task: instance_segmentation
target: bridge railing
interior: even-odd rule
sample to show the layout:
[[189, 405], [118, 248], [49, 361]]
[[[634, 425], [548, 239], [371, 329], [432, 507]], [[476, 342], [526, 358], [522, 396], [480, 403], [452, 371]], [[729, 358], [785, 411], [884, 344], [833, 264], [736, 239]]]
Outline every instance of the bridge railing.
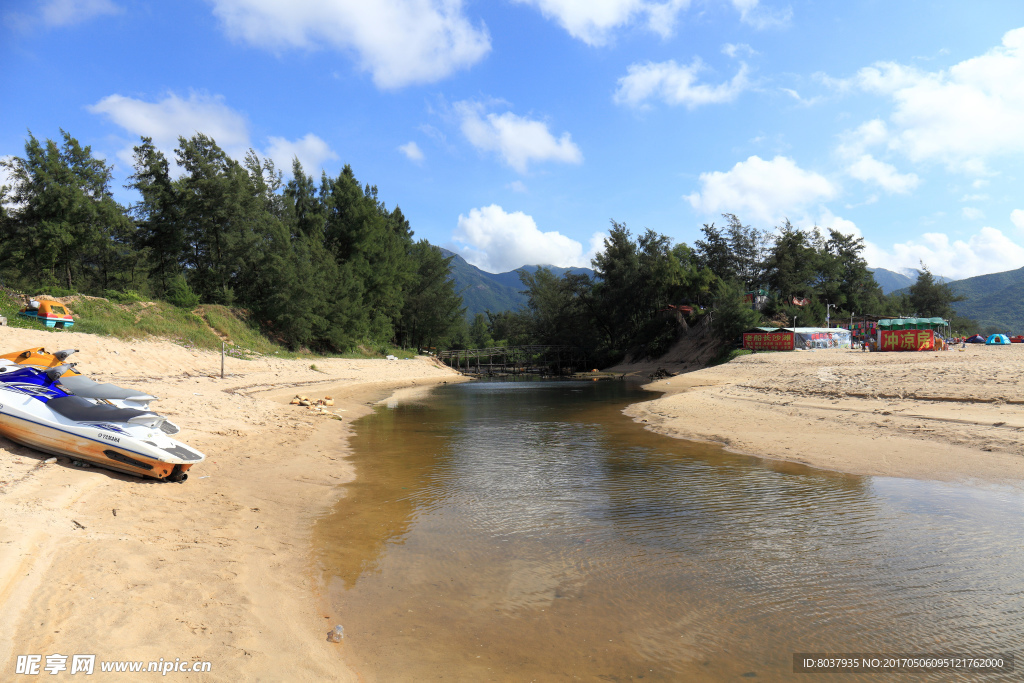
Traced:
[[486, 356], [503, 356], [524, 354], [531, 355], [541, 353], [565, 351], [570, 352], [578, 351], [576, 347], [565, 345], [519, 345], [517, 346], [487, 347], [480, 348], [448, 350], [438, 352], [437, 357], [441, 359]]

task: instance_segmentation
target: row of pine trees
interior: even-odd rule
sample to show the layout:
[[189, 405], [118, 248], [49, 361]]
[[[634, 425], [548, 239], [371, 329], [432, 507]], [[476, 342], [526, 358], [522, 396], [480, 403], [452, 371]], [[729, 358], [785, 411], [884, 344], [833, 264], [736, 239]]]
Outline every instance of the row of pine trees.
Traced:
[[134, 148], [134, 170], [127, 187], [136, 190], [140, 201], [125, 208], [111, 193], [112, 168], [63, 130], [62, 144], [28, 135], [24, 156], [5, 161], [11, 181], [0, 207], [0, 276], [8, 286], [30, 289], [48, 287], [101, 296], [113, 292], [134, 292], [193, 309], [199, 302], [243, 306], [270, 336], [290, 346], [340, 352], [367, 341], [423, 348], [447, 339], [464, 326], [462, 303], [450, 278], [450, 260], [426, 240], [414, 241], [411, 226], [399, 208], [388, 209], [374, 186], [360, 184], [347, 165], [336, 178], [323, 174], [318, 183], [295, 161], [287, 184], [271, 162], [250, 151], [241, 163], [232, 158], [205, 134], [179, 139], [173, 165], [148, 137]]
[[[566, 344], [586, 349], [592, 358], [613, 361], [628, 354], [658, 357], [679, 335], [676, 317], [664, 314], [670, 305], [690, 303], [700, 311], [714, 309], [718, 335], [725, 340], [762, 321], [790, 322], [796, 316], [807, 326], [856, 314], [952, 316], [955, 298], [947, 286], [935, 283], [927, 268], [908, 294], [884, 296], [863, 259], [864, 240], [832, 230], [797, 230], [787, 221], [772, 231], [758, 230], [725, 213], [723, 226], [705, 225], [692, 247], [650, 230], [635, 236], [614, 220], [602, 251], [593, 260], [596, 277], [570, 273], [560, 278], [543, 268], [521, 276], [528, 303], [524, 310], [481, 313], [469, 326], [451, 275], [450, 258], [424, 240], [415, 242], [410, 224], [399, 208], [388, 209], [374, 186], [360, 184], [348, 165], [335, 178], [323, 173], [318, 184], [295, 160], [287, 183], [271, 162], [250, 151], [240, 164], [203, 133], [180, 139], [172, 162], [146, 137], [136, 147], [128, 187], [137, 192], [138, 202], [125, 208], [111, 194], [112, 168], [63, 130], [62, 144], [29, 136], [24, 156], [5, 161], [12, 186], [0, 198], [0, 280], [27, 290], [58, 286], [68, 291], [99, 295], [126, 293], [159, 298], [191, 310], [201, 302], [244, 307], [267, 335], [291, 347], [340, 352], [362, 343], [451, 348], [512, 344]], [[769, 292], [760, 313], [743, 301], [745, 293]]]

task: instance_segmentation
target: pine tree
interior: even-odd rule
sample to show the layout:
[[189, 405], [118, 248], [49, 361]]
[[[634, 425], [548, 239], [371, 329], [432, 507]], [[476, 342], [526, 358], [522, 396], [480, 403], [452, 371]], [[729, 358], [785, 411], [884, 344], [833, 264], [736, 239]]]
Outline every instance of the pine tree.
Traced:
[[173, 278], [181, 273], [186, 241], [178, 190], [170, 176], [168, 163], [165, 157], [153, 144], [151, 138], [143, 137], [140, 145], [134, 147], [134, 174], [128, 178], [131, 182], [128, 187], [138, 190], [142, 200], [132, 207], [132, 214], [136, 224], [136, 246], [144, 255], [149, 268], [150, 280], [156, 294], [161, 296], [167, 292]]
[[68, 133], [62, 130], [62, 146], [49, 139], [42, 143], [30, 133], [25, 146], [25, 157], [15, 157], [2, 163], [10, 172], [12, 183], [7, 199], [9, 206], [0, 241], [0, 266], [16, 274], [22, 282], [34, 285], [60, 285], [68, 289], [99, 293], [109, 288], [135, 284], [136, 256], [131, 244], [133, 227], [123, 207], [115, 201], [110, 191], [112, 167], [92, 156], [90, 146], [83, 147]]

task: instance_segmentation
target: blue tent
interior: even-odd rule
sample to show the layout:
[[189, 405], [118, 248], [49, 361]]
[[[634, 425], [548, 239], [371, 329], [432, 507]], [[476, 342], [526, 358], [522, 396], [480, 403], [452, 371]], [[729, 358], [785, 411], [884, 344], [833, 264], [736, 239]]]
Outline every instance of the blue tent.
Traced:
[[1010, 343], [1009, 339], [1006, 335], [1002, 334], [992, 334], [987, 338], [986, 344], [991, 345], [1009, 345]]

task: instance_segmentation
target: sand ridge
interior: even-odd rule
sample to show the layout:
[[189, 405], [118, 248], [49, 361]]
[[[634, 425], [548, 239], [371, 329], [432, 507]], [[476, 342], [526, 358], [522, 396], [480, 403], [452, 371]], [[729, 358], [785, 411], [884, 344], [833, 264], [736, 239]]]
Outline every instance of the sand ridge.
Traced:
[[722, 365], [651, 382], [645, 388], [664, 393], [664, 397], [630, 407], [624, 412], [654, 431], [680, 438], [719, 443], [734, 451], [764, 457], [788, 460], [850, 473], [954, 481], [972, 480], [1020, 487], [1024, 478], [1024, 344], [1005, 347], [974, 345], [943, 352], [871, 353], [841, 349], [746, 355]]
[[[0, 630], [0, 679], [13, 675], [18, 654], [96, 654], [98, 660], [211, 661], [211, 673], [171, 674], [181, 680], [228, 681], [308, 681], [357, 679], [344, 663], [344, 646], [326, 642], [327, 631], [345, 617], [330, 613], [319, 596], [320, 572], [313, 565], [310, 538], [313, 520], [328, 511], [355, 473], [344, 457], [351, 422], [398, 389], [461, 380], [453, 371], [425, 358], [398, 361], [317, 359], [313, 370], [310, 361], [263, 358], [251, 360], [227, 359], [225, 380], [219, 379], [220, 354], [187, 349], [166, 341], [124, 341], [76, 333], [13, 329], [0, 327], [0, 348], [12, 351], [41, 345], [50, 350], [78, 348], [79, 369], [100, 381], [139, 387], [160, 398], [153, 406], [183, 427], [178, 438], [208, 455], [183, 484], [148, 481], [95, 468], [78, 469], [63, 457], [57, 465], [41, 464], [48, 456], [0, 438]], [[334, 397], [336, 420], [287, 403], [294, 393]]]

